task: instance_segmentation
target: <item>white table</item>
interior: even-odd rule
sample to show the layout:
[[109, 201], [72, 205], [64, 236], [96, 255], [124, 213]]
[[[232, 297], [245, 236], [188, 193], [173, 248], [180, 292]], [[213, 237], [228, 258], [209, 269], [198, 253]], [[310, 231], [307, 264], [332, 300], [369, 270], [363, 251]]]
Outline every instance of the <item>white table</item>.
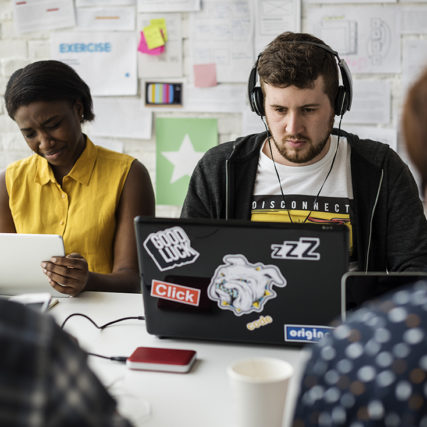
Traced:
[[[169, 339], [160, 339], [147, 333], [145, 327], [145, 322], [140, 320], [127, 320], [99, 330], [86, 319], [79, 316], [69, 319], [64, 328], [76, 338], [85, 350], [108, 356], [129, 356], [137, 346], [168, 347], [197, 350], [197, 361], [189, 373], [181, 374], [130, 370], [124, 364], [90, 356], [89, 361], [90, 365], [118, 402], [120, 412], [127, 417], [137, 426], [209, 427], [232, 426], [232, 412], [230, 391], [226, 372], [226, 368], [232, 361], [253, 356], [263, 356], [280, 358], [288, 361], [296, 368], [296, 374], [290, 384], [284, 427], [289, 425], [298, 382], [298, 378], [304, 356], [301, 350], [282, 347], [263, 346]], [[64, 298], [50, 311], [60, 325], [69, 314], [78, 312], [88, 315], [99, 325], [122, 317], [143, 315], [142, 295], [134, 294], [86, 292], [75, 298]]]

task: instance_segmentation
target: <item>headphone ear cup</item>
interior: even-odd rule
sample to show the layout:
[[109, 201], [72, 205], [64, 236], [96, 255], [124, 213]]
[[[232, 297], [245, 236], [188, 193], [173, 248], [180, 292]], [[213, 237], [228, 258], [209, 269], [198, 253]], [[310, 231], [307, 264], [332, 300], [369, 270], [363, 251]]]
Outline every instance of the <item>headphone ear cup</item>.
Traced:
[[338, 88], [337, 95], [335, 99], [335, 104], [334, 108], [335, 112], [335, 115], [340, 116], [344, 114], [347, 110], [348, 102], [346, 90], [345, 90], [344, 86], [340, 85]]
[[256, 114], [260, 116], [264, 116], [265, 115], [264, 106], [264, 102], [263, 95], [261, 87], [255, 87], [252, 92], [253, 109]]

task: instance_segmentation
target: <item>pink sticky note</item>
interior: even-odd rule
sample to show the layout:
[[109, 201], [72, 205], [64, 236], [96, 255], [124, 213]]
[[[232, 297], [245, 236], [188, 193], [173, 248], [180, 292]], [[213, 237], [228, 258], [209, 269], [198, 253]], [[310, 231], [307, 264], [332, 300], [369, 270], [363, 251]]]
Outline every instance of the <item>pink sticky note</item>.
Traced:
[[208, 64], [197, 64], [193, 66], [194, 74], [194, 83], [195, 87], [211, 87], [217, 85], [216, 68], [216, 63], [210, 63]]
[[152, 55], [159, 55], [165, 51], [165, 46], [161, 46], [157, 48], [151, 49], [149, 49], [147, 44], [146, 41], [143, 31], [141, 31], [141, 36], [140, 41], [138, 47], [138, 51]]

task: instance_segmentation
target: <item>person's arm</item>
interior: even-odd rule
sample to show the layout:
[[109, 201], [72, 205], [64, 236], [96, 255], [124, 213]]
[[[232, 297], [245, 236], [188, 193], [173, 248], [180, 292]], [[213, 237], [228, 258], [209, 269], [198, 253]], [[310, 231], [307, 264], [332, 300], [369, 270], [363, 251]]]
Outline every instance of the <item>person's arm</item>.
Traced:
[[121, 196], [117, 212], [117, 224], [115, 236], [113, 254], [114, 258], [112, 274], [102, 274], [88, 271], [87, 261], [78, 254], [70, 254], [65, 257], [56, 257], [50, 262], [42, 263], [51, 285], [58, 291], [66, 294], [75, 295], [84, 290], [92, 290], [118, 292], [138, 292], [140, 288], [136, 243], [134, 228], [134, 218], [139, 215], [154, 216], [155, 212], [154, 192], [148, 172], [141, 163], [136, 160], [131, 165]]
[[9, 198], [6, 185], [6, 180], [5, 178], [6, 172], [1, 170], [0, 175], [0, 232], [5, 233], [15, 233], [16, 231], [11, 212], [9, 206]]

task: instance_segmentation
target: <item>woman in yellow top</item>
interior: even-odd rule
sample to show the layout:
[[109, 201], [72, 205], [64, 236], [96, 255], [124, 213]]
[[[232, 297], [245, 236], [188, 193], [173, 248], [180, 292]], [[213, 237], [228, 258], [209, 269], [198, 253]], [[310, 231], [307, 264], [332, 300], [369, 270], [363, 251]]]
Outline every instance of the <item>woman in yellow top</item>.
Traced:
[[94, 119], [90, 89], [71, 67], [61, 62], [51, 60], [35, 62], [13, 73], [8, 82], [5, 95], [6, 108], [10, 117], [16, 122], [28, 145], [35, 154], [11, 164], [0, 175], [0, 232], [59, 234], [63, 235], [66, 257], [54, 257], [42, 263], [42, 267], [52, 287], [65, 294], [76, 295], [85, 290], [136, 292], [140, 289], [133, 219], [138, 215], [154, 215], [154, 193], [149, 175], [145, 167], [137, 160], [127, 155], [111, 151], [95, 145], [82, 133], [81, 124]]

